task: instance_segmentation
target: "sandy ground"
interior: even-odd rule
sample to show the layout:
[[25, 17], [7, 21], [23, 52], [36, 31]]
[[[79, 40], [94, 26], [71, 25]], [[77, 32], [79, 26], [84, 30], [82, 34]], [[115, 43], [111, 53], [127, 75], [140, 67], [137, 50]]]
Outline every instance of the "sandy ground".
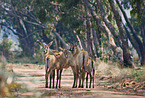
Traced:
[[16, 75], [16, 80], [17, 82], [22, 84], [26, 86], [30, 91], [28, 92], [21, 93], [21, 95], [38, 96], [41, 98], [77, 98], [75, 97], [80, 98], [78, 97], [83, 98], [81, 97], [86, 98], [145, 98], [142, 96], [128, 95], [124, 92], [110, 91], [109, 90], [99, 86], [96, 85], [99, 83], [96, 76], [95, 80], [95, 88], [72, 88], [73, 81], [73, 77], [72, 70], [70, 68], [63, 70], [62, 79], [62, 88], [59, 89], [55, 88], [45, 88], [45, 87], [44, 68], [43, 68], [44, 66], [39, 67], [37, 66], [26, 65], [24, 66], [13, 66], [13, 70]]

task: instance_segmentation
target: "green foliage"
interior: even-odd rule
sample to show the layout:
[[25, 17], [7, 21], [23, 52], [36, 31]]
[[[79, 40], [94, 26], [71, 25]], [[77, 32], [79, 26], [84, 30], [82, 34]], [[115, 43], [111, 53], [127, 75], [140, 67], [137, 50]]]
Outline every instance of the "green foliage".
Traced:
[[67, 9], [71, 9], [73, 7], [77, 6], [77, 4], [81, 1], [79, 0], [55, 0], [59, 3], [62, 3], [63, 8]]
[[12, 44], [13, 44], [12, 40], [9, 39], [11, 38], [8, 38], [7, 34], [4, 34], [3, 37], [3, 39], [1, 43], [0, 44], [0, 55], [2, 55], [3, 54], [8, 60], [11, 54], [12, 57], [12, 52], [9, 50], [12, 48]]
[[[12, 64], [7, 65], [9, 64], [3, 63], [6, 61], [1, 60], [5, 57], [0, 57], [0, 98], [6, 98], [4, 97], [11, 98], [25, 98], [36, 97], [40, 97], [41, 93], [40, 95], [40, 92], [36, 91], [35, 88], [32, 88], [31, 85], [25, 84], [21, 84], [17, 82], [16, 81], [16, 74], [13, 73], [13, 71], [12, 67], [9, 66]], [[31, 81], [32, 83], [39, 84], [39, 81], [36, 79], [32, 79], [27, 81]], [[27, 93], [30, 92], [34, 94], [33, 96], [31, 95], [24, 95], [22, 94]], [[1, 66], [6, 66], [2, 68], [1, 67]], [[19, 66], [21, 66], [20, 63]]]
[[130, 12], [132, 16], [132, 17], [136, 17], [138, 21], [139, 25], [141, 23], [142, 15], [143, 17], [144, 8], [145, 4], [144, 6], [144, 0], [122, 0], [121, 2], [122, 6], [123, 4], [125, 9], [128, 9], [132, 8]]
[[14, 82], [14, 74], [10, 72], [8, 72], [8, 70], [6, 66], [7, 62], [6, 64], [6, 58], [4, 56], [0, 56], [0, 97], [4, 98], [6, 96], [12, 96], [11, 90], [12, 91], [14, 91], [16, 88], [16, 84]]

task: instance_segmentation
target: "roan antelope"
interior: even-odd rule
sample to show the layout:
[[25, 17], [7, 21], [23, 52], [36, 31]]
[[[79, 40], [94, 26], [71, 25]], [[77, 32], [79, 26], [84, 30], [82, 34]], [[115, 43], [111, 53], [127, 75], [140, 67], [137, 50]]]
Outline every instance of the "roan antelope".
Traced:
[[92, 87], [94, 88], [95, 74], [95, 61], [90, 57], [89, 57], [87, 66], [85, 66], [85, 71], [87, 72], [86, 81], [86, 88], [88, 88], [88, 75], [90, 75], [90, 83], [89, 88], [91, 88], [91, 84], [93, 79], [93, 86]]
[[61, 51], [62, 52], [57, 53], [59, 54], [51, 55], [47, 56], [46, 60], [47, 58], [47, 63], [46, 70], [47, 68], [46, 73], [46, 77], [45, 75], [46, 79], [46, 87], [48, 87], [48, 76], [50, 75], [51, 71], [57, 69], [57, 80], [56, 87], [57, 89], [58, 81], [59, 79], [59, 89], [61, 86], [61, 76], [63, 69], [64, 68], [68, 68], [69, 66], [67, 64], [68, 60], [65, 54]]
[[85, 65], [86, 67], [88, 63], [88, 59], [89, 57], [88, 52], [83, 49], [81, 49], [76, 45], [75, 45], [71, 47], [70, 50], [72, 53], [74, 59], [72, 59], [74, 60], [70, 62], [74, 62], [72, 63], [76, 65], [73, 65], [77, 68], [73, 68], [77, 70], [76, 76], [74, 76], [75, 78], [74, 77], [74, 82], [73, 87], [77, 87], [77, 82], [79, 77], [79, 87], [83, 88], [84, 86], [85, 72]]
[[72, 52], [66, 49], [59, 48], [66, 54], [64, 55], [66, 55], [68, 60], [67, 65], [71, 67], [73, 72], [74, 78], [74, 82], [72, 88], [76, 88], [77, 86], [78, 72], [77, 73], [78, 66], [76, 64], [75, 58], [72, 53]]
[[[58, 51], [50, 49], [49, 47], [52, 45], [53, 41], [51, 41], [48, 45], [44, 45], [43, 43], [38, 40], [37, 39], [37, 44], [38, 42], [40, 46], [41, 45], [43, 48], [43, 59], [46, 64], [45, 66], [47, 66], [47, 57], [50, 55], [54, 55], [52, 54], [58, 53]], [[50, 81], [49, 88], [51, 88], [51, 80], [53, 80], [53, 87], [54, 89], [55, 77], [55, 70], [53, 70], [50, 75]], [[47, 67], [45, 67], [45, 71], [46, 69], [47, 70]], [[45, 75], [47, 72], [48, 71], [46, 71]], [[45, 78], [46, 78], [46, 77], [45, 76]]]

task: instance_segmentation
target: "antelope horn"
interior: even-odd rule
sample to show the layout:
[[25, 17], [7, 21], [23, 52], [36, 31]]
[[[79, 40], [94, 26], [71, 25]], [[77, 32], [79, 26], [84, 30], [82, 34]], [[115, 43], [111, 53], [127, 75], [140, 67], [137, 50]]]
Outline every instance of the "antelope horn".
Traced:
[[52, 41], [46, 46], [50, 47], [52, 45], [53, 41]]

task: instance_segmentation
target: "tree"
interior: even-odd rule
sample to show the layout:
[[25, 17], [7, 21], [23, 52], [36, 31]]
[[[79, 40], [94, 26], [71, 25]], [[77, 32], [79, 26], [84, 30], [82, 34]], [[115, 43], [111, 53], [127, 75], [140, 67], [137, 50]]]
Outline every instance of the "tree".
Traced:
[[115, 16], [116, 23], [117, 23], [120, 34], [121, 35], [118, 35], [115, 29], [111, 23], [108, 19], [109, 18], [105, 16], [107, 16], [105, 12], [104, 11], [103, 6], [102, 6], [100, 1], [98, 0], [95, 1], [98, 3], [98, 7], [100, 10], [100, 12], [104, 22], [105, 22], [105, 25], [101, 23], [101, 20], [98, 16], [95, 11], [93, 11], [88, 1], [86, 0], [84, 0], [85, 5], [87, 6], [90, 11], [90, 12], [92, 15], [92, 16], [97, 23], [100, 29], [104, 31], [104, 33], [105, 31], [107, 35], [110, 30], [112, 34], [117, 42], [118, 45], [122, 48], [123, 52], [123, 56], [124, 66], [127, 67], [132, 67], [133, 65], [133, 63], [132, 63], [129, 51], [130, 50], [126, 47], [128, 47], [127, 40], [125, 36], [125, 31], [126, 30], [122, 31], [124, 29], [122, 25], [121, 24], [119, 16], [120, 16], [118, 12], [118, 10], [116, 10], [115, 6], [113, 1], [109, 1], [110, 3], [111, 8], [112, 6], [113, 13]]
[[[18, 0], [8, 1], [2, 0], [1, 3], [0, 9], [2, 13], [1, 19], [6, 20], [0, 24], [4, 26], [13, 31], [14, 34], [18, 36], [24, 54], [28, 53], [29, 54], [33, 55], [34, 51], [34, 43], [37, 38], [47, 44], [52, 40], [56, 40], [52, 48], [56, 48], [60, 47], [66, 48], [68, 47], [67, 43], [75, 44], [75, 43], [79, 42], [81, 48], [83, 48], [88, 51], [90, 56], [94, 58], [99, 57], [111, 60], [111, 58], [116, 57], [119, 59], [120, 63], [126, 67], [133, 67], [133, 61], [132, 61], [130, 49], [128, 43], [128, 39], [130, 41], [137, 52], [142, 59], [142, 63], [144, 59], [143, 55], [145, 52], [142, 50], [145, 50], [143, 47], [144, 41], [140, 39], [140, 34], [144, 35], [144, 22], [143, 16], [144, 18], [144, 14], [142, 3], [141, 7], [138, 6], [139, 2], [143, 2], [143, 0], [135, 1], [127, 1], [121, 4], [116, 0], [116, 4], [113, 0], [70, 0], [72, 1], [64, 0], [45, 0], [21, 1], [18, 5]], [[119, 7], [125, 18], [125, 15], [120, 5], [124, 5], [128, 3], [129, 2], [131, 6], [136, 6], [134, 10], [138, 10], [137, 15], [142, 14], [137, 17], [141, 17], [142, 21], [141, 29], [139, 30], [143, 33], [136, 33], [134, 26], [129, 25], [134, 23], [129, 23], [126, 18], [127, 25], [123, 24], [120, 14]], [[132, 10], [133, 16], [132, 14], [132, 18], [139, 22], [139, 18], [135, 17], [135, 14]], [[121, 51], [117, 51], [118, 48], [121, 48]], [[141, 12], [138, 8], [142, 8]], [[104, 57], [108, 54], [109, 56]], [[131, 31], [130, 33], [129, 28]]]
[[[145, 2], [142, 0], [135, 1], [135, 0], [133, 2], [131, 1], [127, 1], [127, 2], [124, 0], [122, 0], [122, 2], [123, 6], [122, 6], [118, 0], [116, 0], [117, 3], [119, 7], [122, 12], [126, 22], [126, 30], [128, 34], [128, 37], [133, 46], [136, 50], [138, 54], [141, 64], [142, 65], [144, 66], [145, 64], [145, 48], [144, 50], [145, 43], [144, 45], [145, 41], [144, 31], [145, 29], [144, 27], [145, 23], [144, 25], [145, 6]], [[128, 18], [124, 10], [125, 7], [125, 9], [129, 9], [130, 7], [131, 6], [132, 7], [131, 14], [133, 17], [130, 18], [132, 19], [128, 19]], [[141, 32], [142, 33], [137, 33], [137, 32]], [[139, 37], [140, 35], [141, 39]], [[129, 6], [127, 5], [131, 5]], [[124, 6], [124, 8], [122, 7]], [[136, 29], [137, 28], [139, 29]]]
[[8, 59], [10, 59], [10, 56], [12, 56], [12, 54], [10, 50], [12, 47], [12, 41], [9, 39], [7, 34], [4, 34], [3, 37], [3, 39], [1, 43], [0, 44], [0, 55], [2, 55], [6, 57]]

